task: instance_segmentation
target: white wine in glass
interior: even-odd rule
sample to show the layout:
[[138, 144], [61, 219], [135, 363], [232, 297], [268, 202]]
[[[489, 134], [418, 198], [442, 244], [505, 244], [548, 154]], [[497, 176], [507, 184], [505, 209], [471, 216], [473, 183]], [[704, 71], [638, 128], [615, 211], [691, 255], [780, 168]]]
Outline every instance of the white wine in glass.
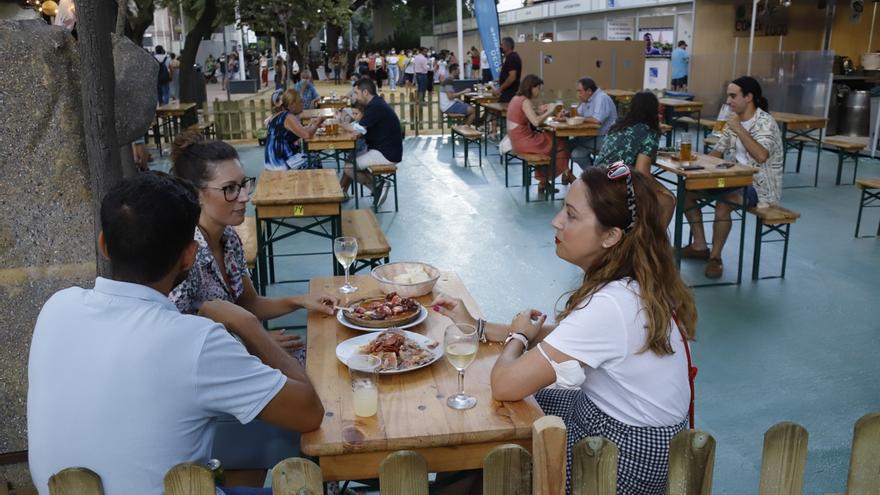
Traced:
[[477, 402], [476, 398], [464, 393], [464, 370], [476, 359], [479, 343], [476, 329], [473, 325], [463, 324], [454, 324], [447, 327], [444, 336], [444, 343], [445, 355], [450, 364], [459, 372], [459, 392], [448, 398], [447, 405], [452, 408], [462, 410], [469, 409], [475, 406]]
[[339, 237], [334, 240], [334, 254], [338, 262], [343, 266], [345, 273], [345, 284], [339, 288], [339, 292], [346, 294], [355, 292], [359, 289], [349, 283], [349, 269], [351, 265], [355, 260], [357, 255], [358, 249], [357, 239], [353, 237]]

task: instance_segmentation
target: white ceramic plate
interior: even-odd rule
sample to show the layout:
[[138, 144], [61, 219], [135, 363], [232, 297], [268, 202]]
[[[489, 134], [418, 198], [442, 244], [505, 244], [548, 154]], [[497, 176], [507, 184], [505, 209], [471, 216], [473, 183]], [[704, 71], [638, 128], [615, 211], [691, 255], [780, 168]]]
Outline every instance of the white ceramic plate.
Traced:
[[[342, 325], [355, 330], [367, 332], [380, 332], [385, 330], [388, 328], [370, 328], [359, 326], [348, 321], [343, 315], [343, 311], [339, 310], [336, 314], [336, 318]], [[427, 318], [428, 313], [425, 307], [421, 306], [420, 312], [417, 318], [408, 324], [397, 326], [397, 328], [404, 329], [415, 326], [423, 322]]]
[[[351, 356], [359, 351], [359, 347], [367, 344], [377, 337], [373, 334], [365, 334], [344, 341], [337, 346], [336, 351], [336, 356], [342, 363], [347, 365], [348, 360]], [[430, 349], [433, 353], [433, 359], [426, 363], [419, 366], [403, 370], [388, 370], [378, 372], [381, 374], [395, 374], [402, 373], [422, 368], [431, 364], [443, 357], [443, 347], [441, 342], [434, 349]], [[404, 331], [405, 336], [426, 347], [435, 342], [433, 339], [413, 332]]]

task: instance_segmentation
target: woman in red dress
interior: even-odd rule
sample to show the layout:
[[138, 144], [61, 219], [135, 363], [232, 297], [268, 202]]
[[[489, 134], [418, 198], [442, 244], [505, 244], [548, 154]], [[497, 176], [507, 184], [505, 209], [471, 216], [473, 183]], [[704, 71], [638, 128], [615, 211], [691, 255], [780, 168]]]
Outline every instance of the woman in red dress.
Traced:
[[[516, 96], [510, 101], [507, 111], [507, 132], [513, 151], [519, 153], [550, 155], [552, 148], [552, 135], [537, 130], [549, 116], [554, 115], [557, 110], [557, 104], [544, 104], [536, 107], [535, 100], [539, 97], [544, 82], [538, 76], [531, 74], [523, 78]], [[556, 142], [557, 152], [555, 166], [556, 177], [564, 174], [561, 182], [565, 185], [571, 182], [571, 173], [568, 168], [568, 164], [570, 156], [566, 140], [559, 138]], [[538, 189], [539, 194], [545, 194], [548, 190], [547, 172], [542, 168], [538, 168], [535, 172], [535, 179], [540, 182]]]

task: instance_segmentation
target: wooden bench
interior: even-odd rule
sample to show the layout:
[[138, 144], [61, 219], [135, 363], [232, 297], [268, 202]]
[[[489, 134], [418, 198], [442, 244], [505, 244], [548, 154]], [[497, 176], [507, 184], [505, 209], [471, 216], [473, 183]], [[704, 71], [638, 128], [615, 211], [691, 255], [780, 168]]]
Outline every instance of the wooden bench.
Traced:
[[[383, 188], [390, 187], [394, 187], [394, 198], [395, 212], [399, 211], [398, 194], [397, 169], [397, 165], [392, 163], [382, 164], [368, 166], [367, 169], [372, 178], [373, 190], [376, 191], [381, 184]], [[374, 212], [379, 213], [378, 198], [373, 205]]]
[[456, 136], [460, 136], [463, 142], [465, 166], [468, 167], [468, 155], [470, 144], [475, 143], [477, 144], [477, 148], [479, 160], [479, 166], [482, 167], [482, 155], [481, 151], [482, 145], [482, 133], [472, 126], [460, 125], [454, 125], [451, 130], [452, 153], [453, 159], [455, 156], [455, 146]]
[[389, 262], [391, 248], [385, 236], [373, 211], [366, 209], [356, 209], [354, 210], [343, 210], [341, 218], [342, 222], [342, 235], [349, 237], [355, 237], [358, 242], [358, 251], [356, 261], [352, 264], [351, 273], [355, 273], [366, 267], [374, 267], [379, 264]]
[[[761, 250], [762, 244], [766, 242], [784, 242], [781, 274], [779, 276], [763, 277], [764, 278], [784, 278], [786, 268], [790, 229], [791, 224], [795, 223], [800, 218], [801, 214], [778, 205], [748, 208], [748, 212], [756, 217], [755, 245], [754, 249], [752, 273], [752, 280], [759, 280], [759, 273]], [[779, 239], [765, 240], [765, 237], [774, 232], [780, 235]]]
[[[880, 207], [880, 178], [874, 178], [872, 179], [860, 179], [856, 180], [856, 185], [861, 191], [860, 202], [855, 233], [855, 237], [859, 238], [859, 232], [863, 209], [866, 208], [876, 208]], [[875, 237], [880, 236], [880, 222], [878, 222], [878, 229], [876, 235], [860, 236], [863, 237]]]
[[[451, 129], [455, 126], [464, 123], [467, 117], [467, 114], [454, 113], [450, 113], [444, 112], [443, 115], [447, 126]], [[441, 138], [444, 134], [444, 127], [441, 123]]]
[[835, 185], [840, 185], [843, 164], [847, 160], [852, 160], [854, 165], [853, 174], [853, 185], [856, 181], [857, 170], [859, 162], [859, 152], [864, 148], [863, 144], [849, 141], [832, 136], [824, 138], [823, 143], [835, 148], [838, 156], [838, 162]]
[[[526, 203], [530, 202], [530, 195], [531, 173], [538, 168], [545, 167], [549, 170], [550, 162], [550, 157], [547, 155], [524, 153], [510, 152], [510, 156], [522, 162], [522, 184], [525, 189]], [[555, 182], [548, 180], [548, 188], [555, 187]]]

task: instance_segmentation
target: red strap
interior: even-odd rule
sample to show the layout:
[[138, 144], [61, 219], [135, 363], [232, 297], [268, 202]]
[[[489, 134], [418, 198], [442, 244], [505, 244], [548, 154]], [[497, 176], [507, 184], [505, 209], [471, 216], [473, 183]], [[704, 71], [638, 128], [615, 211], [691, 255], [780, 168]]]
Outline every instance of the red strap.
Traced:
[[677, 315], [673, 312], [673, 318], [682, 337], [686, 354], [688, 367], [688, 378], [690, 390], [690, 399], [688, 416], [689, 418], [689, 427], [693, 430], [695, 422], [694, 420], [695, 400], [695, 379], [699, 369], [693, 365], [689, 346], [688, 339], [678, 319]]

